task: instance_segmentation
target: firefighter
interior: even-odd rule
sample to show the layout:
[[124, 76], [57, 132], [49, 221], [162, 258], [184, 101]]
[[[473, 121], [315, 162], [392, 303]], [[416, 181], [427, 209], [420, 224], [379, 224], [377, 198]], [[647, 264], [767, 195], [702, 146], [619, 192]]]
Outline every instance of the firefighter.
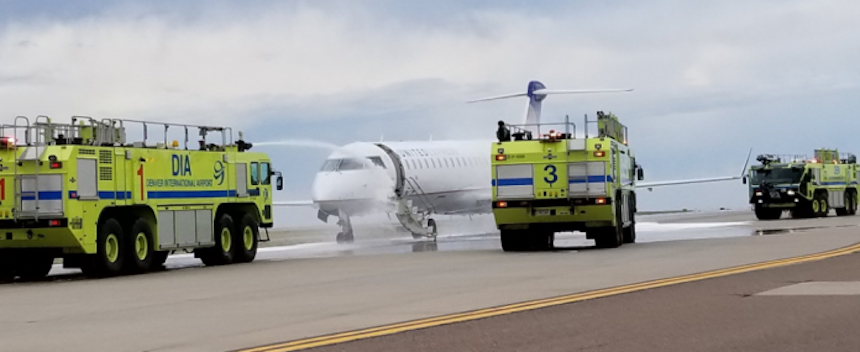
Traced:
[[505, 124], [501, 119], [498, 123], [497, 137], [500, 143], [501, 142], [510, 141], [511, 139], [511, 135], [509, 130], [505, 125]]

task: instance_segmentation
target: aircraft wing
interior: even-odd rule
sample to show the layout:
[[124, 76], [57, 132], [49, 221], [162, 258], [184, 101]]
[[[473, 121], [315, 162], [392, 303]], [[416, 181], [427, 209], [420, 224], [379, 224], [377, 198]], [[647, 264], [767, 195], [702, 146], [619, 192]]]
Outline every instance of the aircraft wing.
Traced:
[[649, 189], [655, 187], [689, 184], [702, 183], [716, 182], [734, 180], [741, 179], [743, 176], [724, 176], [726, 177], [705, 178], [697, 179], [675, 180], [668, 181], [650, 182], [641, 183], [635, 184], [636, 188], [647, 188]]
[[273, 204], [275, 206], [315, 206], [314, 202], [310, 200], [300, 200], [298, 201], [274, 201]]
[[638, 183], [634, 185], [637, 188], [644, 188], [650, 190], [655, 187], [678, 185], [688, 184], [705, 183], [727, 181], [741, 179], [745, 176], [752, 150], [750, 148], [747, 158], [740, 175], [736, 176], [727, 176], [708, 178], [677, 180]]

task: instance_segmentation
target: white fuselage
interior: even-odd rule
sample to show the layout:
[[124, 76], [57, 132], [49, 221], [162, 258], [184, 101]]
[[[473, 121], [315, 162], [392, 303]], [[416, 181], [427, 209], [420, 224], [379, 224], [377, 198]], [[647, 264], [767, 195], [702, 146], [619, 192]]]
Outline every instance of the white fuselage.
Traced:
[[412, 201], [412, 205], [425, 212], [445, 214], [465, 214], [489, 212], [491, 195], [490, 180], [490, 153], [491, 141], [414, 141], [410, 142], [385, 142], [375, 143], [359, 142], [346, 145], [330, 155], [316, 176], [313, 185], [313, 200], [323, 212], [333, 216], [344, 215], [353, 216], [392, 210], [398, 195]]

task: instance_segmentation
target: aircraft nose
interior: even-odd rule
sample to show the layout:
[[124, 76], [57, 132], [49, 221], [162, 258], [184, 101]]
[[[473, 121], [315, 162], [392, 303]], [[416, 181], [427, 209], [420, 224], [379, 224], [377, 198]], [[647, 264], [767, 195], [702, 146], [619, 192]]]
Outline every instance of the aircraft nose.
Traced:
[[370, 172], [359, 170], [358, 171], [342, 172], [322, 172], [317, 174], [313, 183], [312, 190], [312, 198], [317, 202], [348, 200], [375, 199], [391, 191], [384, 182], [385, 176], [381, 179]]

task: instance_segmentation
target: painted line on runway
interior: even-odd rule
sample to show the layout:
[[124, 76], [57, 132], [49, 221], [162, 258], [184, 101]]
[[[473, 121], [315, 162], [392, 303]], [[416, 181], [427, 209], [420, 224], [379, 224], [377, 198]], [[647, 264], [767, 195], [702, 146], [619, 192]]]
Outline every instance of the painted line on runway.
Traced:
[[234, 352], [286, 352], [330, 345], [432, 327], [486, 318], [571, 303], [679, 284], [736, 274], [825, 259], [848, 254], [860, 251], [860, 243], [847, 247], [819, 253], [738, 266], [699, 273], [620, 286], [555, 297], [524, 302], [490, 308], [458, 313], [358, 330], [272, 344], [246, 349], [237, 350]]

